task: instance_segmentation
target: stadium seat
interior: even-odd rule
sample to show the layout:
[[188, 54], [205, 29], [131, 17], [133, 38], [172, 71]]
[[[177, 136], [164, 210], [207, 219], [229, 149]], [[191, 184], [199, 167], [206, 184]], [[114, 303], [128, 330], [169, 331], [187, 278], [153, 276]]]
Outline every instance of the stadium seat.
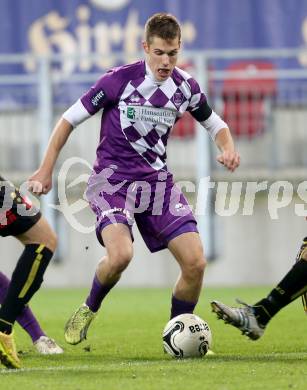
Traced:
[[276, 96], [277, 82], [275, 78], [267, 78], [261, 77], [261, 72], [266, 71], [274, 71], [274, 66], [271, 62], [244, 61], [231, 64], [226, 71], [243, 71], [256, 76], [249, 78], [230, 78], [223, 81], [222, 92], [223, 110], [222, 115], [224, 119], [228, 124], [232, 130], [233, 134], [239, 137], [245, 137], [252, 138], [257, 135], [262, 134], [265, 130], [268, 110], [267, 104], [271, 104], [273, 96]]

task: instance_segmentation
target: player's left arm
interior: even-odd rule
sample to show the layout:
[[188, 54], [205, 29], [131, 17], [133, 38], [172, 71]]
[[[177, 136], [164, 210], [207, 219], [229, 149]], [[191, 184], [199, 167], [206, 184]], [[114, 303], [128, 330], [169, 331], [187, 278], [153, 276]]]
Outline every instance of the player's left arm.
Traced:
[[211, 137], [215, 142], [217, 146], [221, 152], [221, 154], [217, 156], [217, 161], [222, 164], [228, 169], [232, 172], [239, 166], [240, 162], [240, 158], [239, 154], [235, 149], [233, 138], [227, 125], [220, 117], [220, 116], [213, 111], [208, 104], [204, 96], [202, 96], [201, 101], [190, 112], [193, 117], [207, 130]]
[[240, 158], [239, 154], [235, 149], [235, 148], [232, 136], [228, 127], [224, 127], [219, 130], [215, 138], [215, 142], [222, 153], [216, 157], [217, 161], [225, 166], [229, 170], [232, 172], [240, 165]]

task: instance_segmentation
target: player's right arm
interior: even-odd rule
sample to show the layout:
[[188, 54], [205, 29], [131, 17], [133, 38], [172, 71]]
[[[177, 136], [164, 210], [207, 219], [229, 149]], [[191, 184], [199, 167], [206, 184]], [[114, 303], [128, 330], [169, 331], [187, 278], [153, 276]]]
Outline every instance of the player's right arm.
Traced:
[[108, 72], [97, 81], [97, 83], [93, 86], [64, 113], [62, 117], [56, 125], [51, 136], [42, 162], [39, 168], [29, 179], [29, 190], [38, 195], [48, 193], [52, 187], [52, 173], [59, 154], [66, 142], [74, 127], [76, 127], [87, 119], [113, 102], [114, 98], [113, 94], [115, 89], [114, 84], [113, 72]]
[[72, 124], [66, 120], [63, 116], [56, 125], [53, 131], [51, 136], [43, 159], [39, 168], [29, 179], [29, 190], [38, 195], [48, 193], [52, 187], [52, 173], [59, 154], [62, 148], [65, 144], [73, 128]]

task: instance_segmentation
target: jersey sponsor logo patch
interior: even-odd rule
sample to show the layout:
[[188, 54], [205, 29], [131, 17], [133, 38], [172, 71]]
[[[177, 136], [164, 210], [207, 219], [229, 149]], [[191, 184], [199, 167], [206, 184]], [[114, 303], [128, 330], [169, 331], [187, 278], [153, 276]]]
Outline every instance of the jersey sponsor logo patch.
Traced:
[[135, 120], [135, 109], [132, 107], [128, 107], [127, 110], [127, 118], [131, 120]]
[[155, 125], [160, 124], [165, 125], [169, 127], [173, 126], [176, 118], [176, 113], [174, 110], [170, 110], [161, 108], [141, 106], [128, 106], [126, 109], [126, 114], [127, 118], [131, 121], [135, 121], [146, 122]]
[[98, 106], [100, 102], [104, 99], [105, 95], [104, 91], [102, 90], [100, 90], [100, 91], [96, 93], [97, 94], [93, 96], [91, 100], [92, 105], [96, 107]]

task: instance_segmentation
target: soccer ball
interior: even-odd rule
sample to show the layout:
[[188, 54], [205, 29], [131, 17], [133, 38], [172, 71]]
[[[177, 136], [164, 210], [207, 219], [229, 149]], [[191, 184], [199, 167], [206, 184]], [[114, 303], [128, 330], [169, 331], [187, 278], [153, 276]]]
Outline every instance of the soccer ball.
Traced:
[[207, 353], [212, 343], [212, 334], [209, 325], [201, 318], [193, 314], [181, 314], [170, 320], [166, 325], [163, 331], [163, 346], [165, 351], [172, 356], [178, 358], [183, 358], [202, 357]]

